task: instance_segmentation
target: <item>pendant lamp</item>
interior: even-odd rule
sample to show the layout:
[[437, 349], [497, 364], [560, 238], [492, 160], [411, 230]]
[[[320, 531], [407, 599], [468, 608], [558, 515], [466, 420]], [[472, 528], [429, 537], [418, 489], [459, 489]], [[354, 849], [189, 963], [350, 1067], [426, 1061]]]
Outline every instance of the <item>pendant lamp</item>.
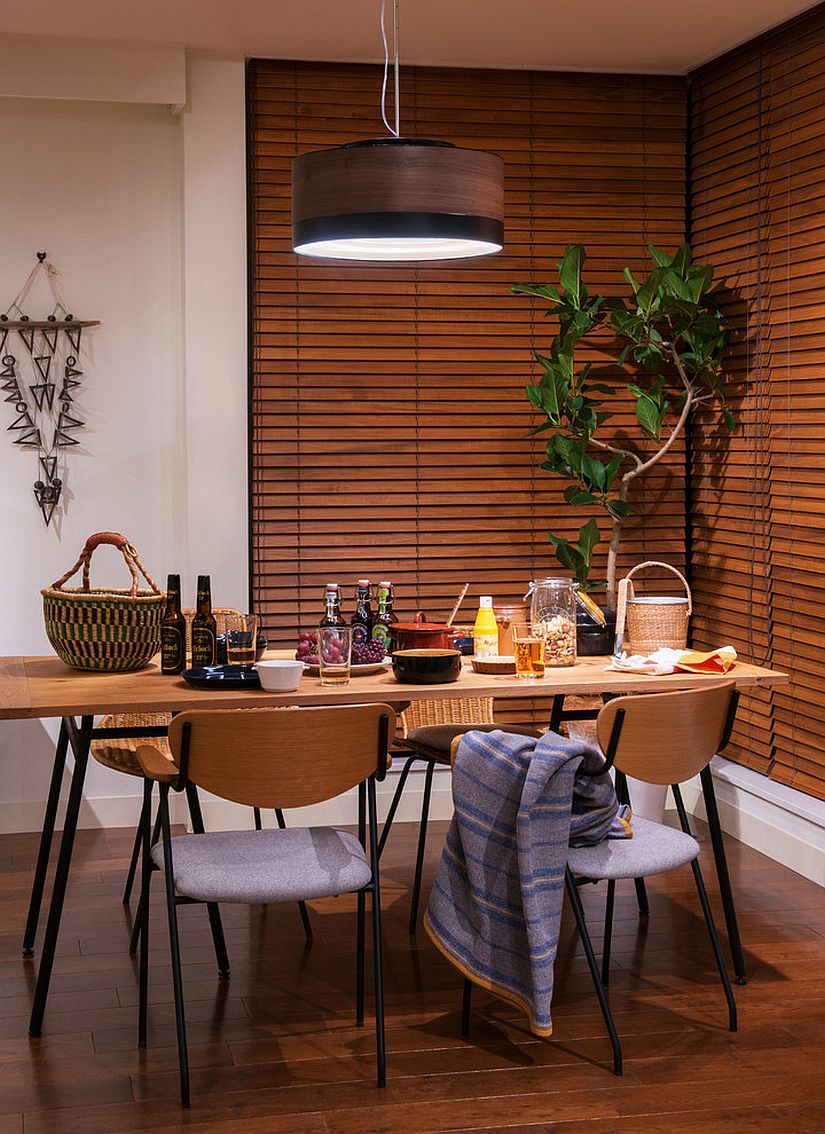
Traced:
[[386, 51], [381, 103], [382, 117], [390, 135], [303, 154], [294, 160], [292, 182], [293, 251], [303, 255], [357, 261], [400, 261], [454, 259], [494, 254], [503, 248], [503, 161], [498, 155], [458, 147], [448, 142], [400, 136], [398, 0], [394, 0], [394, 52], [395, 128], [386, 121], [385, 103], [389, 55], [384, 27], [384, 0], [381, 4], [381, 29]]

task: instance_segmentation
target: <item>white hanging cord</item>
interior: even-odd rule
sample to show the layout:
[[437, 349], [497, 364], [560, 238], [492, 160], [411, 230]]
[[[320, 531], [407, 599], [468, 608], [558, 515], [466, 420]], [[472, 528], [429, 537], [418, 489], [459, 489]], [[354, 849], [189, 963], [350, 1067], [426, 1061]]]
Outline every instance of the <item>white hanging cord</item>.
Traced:
[[30, 273], [20, 291], [6, 310], [5, 315], [15, 311], [20, 314], [24, 313], [23, 306], [41, 269], [45, 271], [50, 289], [55, 305], [52, 313], [56, 314], [60, 310], [65, 314], [67, 309], [60, 293], [57, 283], [57, 278], [60, 274], [52, 262], [45, 260], [37, 263]]
[[381, 99], [381, 114], [383, 122], [388, 132], [397, 138], [400, 134], [400, 98], [399, 75], [399, 23], [398, 0], [394, 0], [394, 21], [393, 36], [394, 58], [394, 85], [395, 123], [394, 127], [389, 123], [386, 113], [386, 95], [388, 82], [389, 62], [390, 56], [385, 23], [385, 10], [386, 0], [381, 0], [380, 25], [384, 51], [384, 64]]

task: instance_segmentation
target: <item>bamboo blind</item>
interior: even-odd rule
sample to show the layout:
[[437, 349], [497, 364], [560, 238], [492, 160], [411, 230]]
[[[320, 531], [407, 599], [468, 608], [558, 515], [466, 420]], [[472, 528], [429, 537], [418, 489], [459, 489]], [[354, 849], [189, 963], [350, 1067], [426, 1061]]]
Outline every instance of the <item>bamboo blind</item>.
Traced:
[[729, 370], [741, 393], [738, 414], [741, 424], [724, 462], [718, 460], [712, 436], [700, 427], [694, 434], [691, 506], [693, 580], [697, 611], [693, 621], [694, 643], [709, 645], [729, 641], [750, 657], [791, 673], [791, 685], [751, 696], [742, 709], [731, 755], [781, 781], [825, 799], [825, 753], [821, 750], [825, 710], [822, 675], [825, 506], [825, 395], [821, 378], [825, 361], [825, 184], [821, 159], [825, 142], [825, 9], [819, 8], [701, 69], [692, 78], [692, 237], [697, 256], [716, 264], [729, 292], [726, 302], [737, 332]]
[[[464, 581], [472, 582], [462, 617], [472, 621], [479, 593], [492, 593], [496, 602], [512, 602], [524, 596], [529, 578], [558, 571], [545, 531], [574, 536], [588, 514], [562, 502], [564, 482], [538, 469], [542, 445], [525, 437], [532, 420], [523, 387], [534, 378], [530, 348], [545, 346], [542, 308], [509, 292], [513, 282], [548, 278], [568, 241], [587, 244], [590, 288], [616, 291], [624, 265], [643, 272], [648, 242], [671, 250], [684, 239], [684, 81], [672, 78], [403, 68], [402, 113], [404, 132], [497, 152], [505, 159], [506, 243], [504, 254], [484, 259], [415, 265], [348, 264], [295, 257], [290, 244], [290, 163], [298, 153], [378, 134], [378, 67], [254, 61], [249, 69], [252, 314], [251, 435], [251, 549], [253, 600], [272, 639], [291, 644], [299, 628], [316, 626], [326, 579], [341, 581], [350, 611], [356, 577], [392, 578], [401, 617], [423, 608], [431, 620], [446, 617]], [[676, 451], [639, 490], [645, 521], [631, 521], [624, 546], [624, 568], [649, 557], [684, 563], [683, 452]], [[607, 540], [597, 552], [595, 573], [604, 577]], [[630, 422], [632, 407], [622, 406], [615, 419], [617, 429]]]

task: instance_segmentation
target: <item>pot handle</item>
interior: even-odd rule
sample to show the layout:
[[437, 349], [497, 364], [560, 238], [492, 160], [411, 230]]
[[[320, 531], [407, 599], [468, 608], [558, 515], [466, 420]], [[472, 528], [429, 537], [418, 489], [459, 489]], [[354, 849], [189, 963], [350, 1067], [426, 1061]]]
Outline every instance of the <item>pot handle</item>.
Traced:
[[427, 622], [427, 618], [424, 611], [418, 611], [415, 615], [413, 621], [418, 624], [423, 624]]

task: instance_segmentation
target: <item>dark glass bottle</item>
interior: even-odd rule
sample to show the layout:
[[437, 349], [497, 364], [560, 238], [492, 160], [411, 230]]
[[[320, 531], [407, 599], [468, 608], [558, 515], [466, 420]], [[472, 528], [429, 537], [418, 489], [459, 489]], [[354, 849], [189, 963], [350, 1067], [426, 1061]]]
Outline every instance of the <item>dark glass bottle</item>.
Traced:
[[202, 575], [198, 577], [197, 596], [197, 606], [192, 625], [192, 664], [194, 668], [214, 665], [216, 661], [216, 644], [217, 632], [216, 621], [211, 610], [211, 584], [209, 575]]
[[392, 654], [395, 643], [395, 635], [393, 626], [398, 620], [393, 610], [393, 590], [391, 581], [385, 580], [378, 583], [378, 610], [371, 633], [372, 638], [382, 640], [386, 655]]
[[352, 646], [365, 645], [370, 639], [374, 622], [370, 599], [370, 583], [368, 579], [359, 579], [356, 586], [355, 599], [355, 610], [350, 623], [352, 630]]
[[186, 655], [186, 622], [181, 609], [180, 575], [169, 574], [167, 582], [167, 603], [165, 616], [161, 624], [161, 669], [164, 674], [180, 674], [185, 667]]
[[325, 608], [324, 614], [319, 623], [319, 628], [347, 627], [347, 623], [341, 614], [340, 585], [336, 582], [328, 582], [325, 586], [324, 604]]

